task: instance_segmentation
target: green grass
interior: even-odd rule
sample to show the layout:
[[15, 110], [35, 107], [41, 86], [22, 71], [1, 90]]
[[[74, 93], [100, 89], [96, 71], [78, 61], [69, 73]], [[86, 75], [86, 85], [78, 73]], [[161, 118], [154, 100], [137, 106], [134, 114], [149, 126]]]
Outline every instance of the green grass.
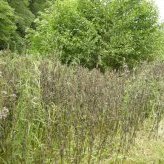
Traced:
[[[97, 70], [90, 71], [81, 67], [69, 67], [62, 65], [56, 59], [44, 59], [14, 55], [6, 52], [1, 52], [0, 63], [0, 159], [1, 163], [45, 163], [49, 164], [54, 163], [112, 163], [129, 163], [135, 162], [142, 163], [159, 162], [164, 160], [164, 143], [162, 139], [156, 139], [156, 132], [160, 121], [163, 117], [164, 87], [164, 63], [160, 61], [144, 64], [139, 68], [132, 72], [125, 70], [121, 72], [107, 71], [104, 75]], [[8, 109], [7, 113], [4, 109]]]
[[118, 156], [114, 156], [110, 159], [108, 159], [103, 162], [104, 164], [108, 163], [112, 163], [114, 161], [117, 163], [121, 163], [121, 162], [126, 164], [137, 163], [144, 163], [142, 164], [148, 163], [163, 164], [164, 162], [164, 138], [158, 138], [150, 136], [150, 134], [148, 130], [148, 129], [152, 128], [150, 126], [150, 121], [152, 120], [146, 120], [142, 128], [141, 129], [143, 130], [139, 130], [135, 139], [135, 143], [128, 152], [125, 156], [120, 155]]

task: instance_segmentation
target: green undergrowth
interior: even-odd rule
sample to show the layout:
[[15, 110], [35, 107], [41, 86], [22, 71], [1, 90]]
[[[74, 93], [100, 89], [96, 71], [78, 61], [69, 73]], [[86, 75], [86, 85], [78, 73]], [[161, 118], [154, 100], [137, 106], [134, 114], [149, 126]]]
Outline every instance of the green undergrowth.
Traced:
[[158, 126], [163, 117], [164, 101], [164, 63], [161, 61], [154, 62], [149, 64], [145, 63], [139, 68], [132, 71], [126, 70], [118, 72], [114, 71], [108, 71], [103, 74], [95, 69], [91, 71], [87, 69], [77, 66], [68, 67], [59, 63], [56, 59], [46, 59], [36, 58], [29, 56], [18, 56], [1, 51], [0, 64], [0, 159], [1, 163], [51, 163], [118, 163], [139, 162], [143, 163], [150, 162], [162, 162], [164, 155], [164, 143], [162, 138], [158, 139]]

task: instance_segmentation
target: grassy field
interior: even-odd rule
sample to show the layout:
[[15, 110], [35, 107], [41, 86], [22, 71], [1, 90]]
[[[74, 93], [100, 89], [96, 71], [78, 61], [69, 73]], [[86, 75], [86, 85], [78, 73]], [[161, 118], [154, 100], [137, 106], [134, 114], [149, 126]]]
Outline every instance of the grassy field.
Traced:
[[1, 163], [25, 163], [29, 164], [34, 163], [43, 163], [47, 164], [56, 163], [73, 163], [77, 164], [82, 163], [100, 163], [104, 164], [109, 163], [164, 163], [164, 137], [158, 135], [164, 110], [164, 61], [158, 61], [151, 63], [144, 63], [138, 68], [132, 71], [125, 69], [119, 72], [113, 71], [107, 71], [104, 75], [95, 69], [91, 71], [78, 66], [74, 66], [69, 67], [62, 65], [55, 59], [44, 59], [28, 56], [20, 56], [6, 52], [1, 52], [0, 56], [0, 159]]

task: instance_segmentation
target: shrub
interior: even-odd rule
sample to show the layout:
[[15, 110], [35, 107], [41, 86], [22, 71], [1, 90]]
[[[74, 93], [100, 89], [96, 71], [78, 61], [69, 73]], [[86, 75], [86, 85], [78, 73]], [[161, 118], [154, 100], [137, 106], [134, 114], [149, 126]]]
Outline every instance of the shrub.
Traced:
[[139, 62], [145, 60], [152, 60], [158, 53], [159, 44], [158, 40], [159, 36], [158, 17], [157, 11], [152, 2], [145, 0], [132, 2], [131, 0], [118, 1], [116, 0], [107, 2], [86, 0], [82, 1], [78, 0], [66, 0], [62, 1], [58, 0], [44, 13], [36, 20], [36, 24], [37, 28], [30, 33], [28, 37], [30, 40], [30, 48], [31, 52], [39, 52], [42, 56], [46, 53], [50, 53], [52, 54], [57, 53], [61, 61], [68, 64], [77, 63], [90, 68], [94, 68], [98, 67], [104, 69], [107, 67], [118, 68], [126, 64], [130, 67], [132, 67]]

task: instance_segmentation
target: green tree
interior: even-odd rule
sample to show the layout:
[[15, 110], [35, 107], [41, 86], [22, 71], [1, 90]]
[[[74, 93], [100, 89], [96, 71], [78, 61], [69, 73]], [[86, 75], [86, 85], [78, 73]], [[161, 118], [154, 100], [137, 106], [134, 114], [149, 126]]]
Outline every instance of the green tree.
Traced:
[[31, 27], [30, 26], [33, 21], [35, 17], [32, 13], [29, 8], [29, 0], [8, 0], [9, 5], [14, 9], [16, 18], [16, 22], [15, 22], [17, 26], [17, 32], [18, 32], [20, 36], [24, 37], [25, 36], [25, 32], [27, 27]]
[[17, 25], [16, 26], [16, 30], [14, 34], [13, 32], [12, 38], [13, 37], [12, 43], [10, 43], [10, 49], [15, 51], [15, 50], [19, 51], [19, 53], [23, 51], [25, 48], [25, 40], [24, 38], [26, 33], [26, 29], [30, 27], [31, 25], [31, 24], [35, 18], [35, 17], [32, 13], [29, 8], [29, 0], [6, 0], [10, 6], [14, 11], [15, 20], [13, 20], [13, 24]]
[[64, 0], [62, 1], [58, 0], [45, 12], [36, 20], [36, 30], [32, 30], [28, 37], [30, 40], [30, 50], [35, 53], [37, 52], [44, 55], [47, 53], [53, 54], [57, 52], [62, 62], [70, 64], [75, 62], [87, 67], [90, 68], [98, 67], [104, 69], [107, 67], [118, 68], [126, 64], [131, 67], [143, 60], [153, 60], [155, 54], [157, 56], [159, 40], [158, 14], [152, 2], [145, 0], [115, 0], [111, 1], [93, 0]]
[[51, 1], [45, 0], [29, 0], [29, 4], [30, 2], [29, 7], [30, 9], [33, 14], [37, 16], [39, 12], [44, 11], [44, 9], [48, 7], [50, 2]]
[[108, 51], [104, 58], [105, 65], [111, 65], [116, 68], [122, 66], [124, 63], [129, 65], [129, 67], [132, 67], [139, 62], [145, 60], [152, 60], [158, 55], [159, 41], [159, 33], [158, 18], [158, 14], [156, 9], [154, 5], [151, 1], [143, 0], [133, 0], [135, 1], [127, 0], [115, 0], [110, 2], [108, 6], [108, 10], [111, 15], [111, 20], [113, 23], [112, 29], [106, 33], [110, 35], [110, 42], [105, 49], [109, 50]]
[[7, 48], [12, 41], [13, 37], [14, 32], [15, 34], [16, 26], [14, 22], [15, 20], [14, 11], [9, 5], [6, 1], [2, 0], [0, 0], [0, 49], [4, 49]]

